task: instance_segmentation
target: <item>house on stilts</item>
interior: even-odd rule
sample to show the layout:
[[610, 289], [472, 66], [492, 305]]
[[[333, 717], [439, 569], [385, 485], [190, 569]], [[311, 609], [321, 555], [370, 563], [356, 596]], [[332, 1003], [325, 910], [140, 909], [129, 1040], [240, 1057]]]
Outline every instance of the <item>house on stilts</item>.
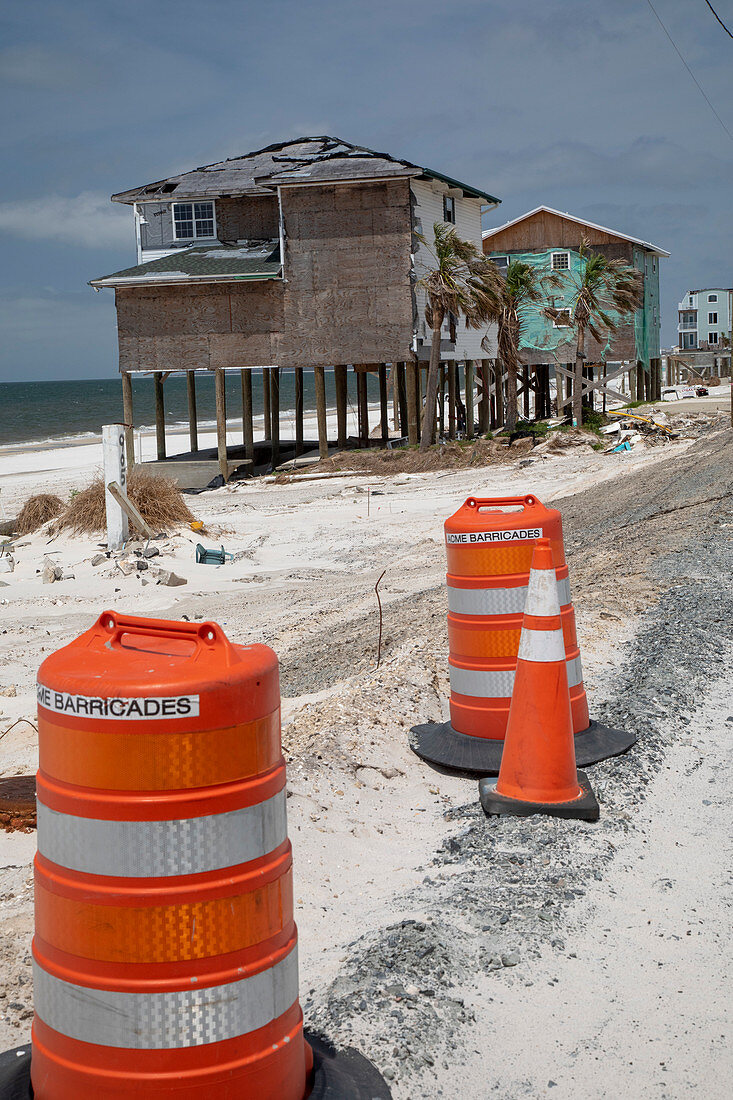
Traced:
[[[282, 372], [294, 371], [295, 439], [286, 443], [298, 455], [308, 446], [303, 429], [303, 371], [314, 372], [319, 454], [325, 457], [330, 443], [341, 447], [384, 443], [390, 438], [390, 390], [399, 434], [416, 443], [431, 337], [416, 281], [433, 264], [422, 237], [429, 242], [436, 220], [454, 224], [459, 235], [481, 247], [481, 215], [500, 201], [490, 194], [434, 170], [330, 136], [298, 138], [115, 194], [111, 200], [132, 206], [137, 243], [137, 265], [91, 281], [92, 287], [115, 290], [128, 460], [134, 463], [132, 377], [137, 373], [152, 375], [155, 397], [158, 462], [168, 462], [165, 428], [165, 380], [171, 373], [186, 372], [191, 450], [180, 458], [212, 475], [244, 474], [263, 463], [277, 467], [287, 446], [281, 430], [280, 389]], [[447, 317], [441, 340], [441, 358], [454, 402], [457, 364], [464, 363], [465, 399], [472, 411], [477, 397], [480, 427], [490, 427], [495, 334], [467, 329], [463, 318]], [[218, 450], [205, 455], [197, 447], [196, 381], [203, 371], [215, 376]], [[253, 421], [252, 372], [262, 372], [264, 429], [257, 434]], [[379, 380], [379, 409], [370, 428], [367, 375]], [[346, 424], [350, 388], [355, 391], [359, 427], [350, 441]], [[229, 371], [241, 373], [241, 404], [232, 410], [231, 388], [224, 385]], [[334, 392], [336, 417], [329, 441], [326, 374]], [[241, 445], [227, 441], [227, 423], [241, 418]], [[466, 428], [472, 433], [475, 417], [469, 415]], [[449, 423], [455, 425], [455, 406], [450, 407]]]
[[[584, 239], [592, 252], [602, 253], [609, 259], [621, 259], [641, 273], [643, 280], [643, 303], [631, 318], [612, 318], [618, 322], [617, 330], [603, 342], [597, 342], [589, 332], [586, 337], [585, 399], [592, 405], [594, 392], [607, 391], [612, 396], [625, 396], [607, 386], [625, 386], [628, 375], [629, 399], [658, 399], [661, 393], [659, 261], [670, 253], [651, 243], [543, 205], [507, 223], [483, 232], [483, 250], [504, 272], [512, 261], [522, 261], [556, 276], [560, 285], [548, 292], [548, 300], [524, 311], [521, 355], [525, 365], [519, 388], [525, 417], [550, 415], [550, 374], [556, 378], [557, 412], [564, 412], [571, 401], [573, 368], [576, 346], [574, 330], [569, 325], [581, 262], [579, 250]], [[546, 304], [558, 310], [558, 320], [548, 320], [542, 312]], [[568, 324], [563, 325], [562, 314], [567, 312]]]

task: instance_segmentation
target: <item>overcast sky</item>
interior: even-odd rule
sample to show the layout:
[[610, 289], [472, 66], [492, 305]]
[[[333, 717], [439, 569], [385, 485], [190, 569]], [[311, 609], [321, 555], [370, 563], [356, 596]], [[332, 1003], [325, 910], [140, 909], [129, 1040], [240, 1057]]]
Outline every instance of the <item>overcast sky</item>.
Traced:
[[[496, 226], [543, 203], [650, 241], [673, 253], [661, 266], [664, 344], [676, 341], [676, 304], [689, 287], [732, 286], [731, 197], [733, 142], [712, 113], [653, 15], [648, 0], [249, 0], [101, 3], [97, 0], [29, 0], [4, 7], [0, 22], [0, 93], [3, 101], [0, 305], [0, 380], [101, 377], [117, 371], [113, 292], [89, 289], [86, 281], [134, 263], [133, 214], [108, 202], [111, 193], [296, 136], [327, 133], [427, 165], [501, 197], [503, 203], [486, 222]], [[653, 0], [660, 17], [728, 129], [733, 132], [733, 44], [702, 0]], [[721, 17], [733, 30], [733, 0], [714, 0]]]

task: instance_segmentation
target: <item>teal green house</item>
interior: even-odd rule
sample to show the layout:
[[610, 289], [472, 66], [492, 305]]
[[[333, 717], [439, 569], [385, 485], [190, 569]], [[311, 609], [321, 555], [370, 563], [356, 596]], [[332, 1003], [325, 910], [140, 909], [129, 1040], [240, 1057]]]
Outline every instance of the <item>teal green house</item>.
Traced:
[[[659, 368], [660, 358], [659, 262], [670, 254], [653, 244], [628, 235], [543, 206], [494, 229], [483, 231], [483, 250], [501, 268], [506, 268], [511, 261], [520, 260], [560, 277], [560, 286], [548, 290], [548, 304], [559, 310], [567, 309], [569, 323], [573, 304], [574, 284], [581, 268], [580, 247], [582, 239], [586, 239], [592, 251], [603, 253], [610, 259], [622, 259], [639, 270], [643, 277], [644, 301], [633, 317], [620, 324], [616, 332], [601, 344], [588, 333], [586, 341], [586, 359], [589, 364], [628, 364], [628, 368], [642, 367], [645, 373]], [[575, 338], [572, 328], [542, 317], [542, 305], [529, 308], [524, 316], [522, 358], [530, 367], [570, 364], [575, 360]]]

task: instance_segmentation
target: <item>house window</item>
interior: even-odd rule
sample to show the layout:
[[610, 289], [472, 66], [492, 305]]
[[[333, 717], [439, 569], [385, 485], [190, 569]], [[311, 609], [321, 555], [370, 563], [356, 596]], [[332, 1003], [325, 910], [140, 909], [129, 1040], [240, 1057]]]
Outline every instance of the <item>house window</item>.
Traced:
[[553, 320], [553, 327], [559, 328], [571, 326], [571, 312], [570, 308], [562, 308], [557, 310], [557, 315]]
[[653, 257], [653, 272], [656, 272], [657, 261], [657, 257]]
[[510, 260], [508, 255], [503, 255], [499, 256], [491, 256], [494, 263], [498, 268], [502, 275], [506, 275]]
[[694, 295], [690, 293], [689, 298], [689, 303], [690, 307], [694, 307]]
[[454, 224], [456, 220], [455, 213], [455, 199], [451, 196], [443, 195], [443, 221]]
[[569, 252], [553, 252], [551, 262], [552, 270], [569, 270]]
[[174, 238], [178, 240], [211, 239], [215, 237], [214, 203], [210, 201], [205, 202], [181, 203], [173, 203]]
[[707, 299], [709, 304], [714, 302], [717, 303], [718, 299], [718, 298], [717, 294], [709, 294]]
[[717, 312], [708, 312], [708, 324], [713, 324], [717, 325], [718, 321], [718, 316]]
[[718, 344], [718, 332], [709, 331], [708, 336], [708, 343], [716, 345]]

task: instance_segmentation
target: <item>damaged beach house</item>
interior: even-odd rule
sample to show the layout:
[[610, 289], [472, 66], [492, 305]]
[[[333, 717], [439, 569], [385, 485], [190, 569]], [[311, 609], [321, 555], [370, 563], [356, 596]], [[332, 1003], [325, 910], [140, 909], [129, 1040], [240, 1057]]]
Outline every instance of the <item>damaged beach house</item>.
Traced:
[[[132, 377], [137, 373], [151, 376], [155, 394], [157, 457], [179, 479], [242, 476], [263, 465], [277, 466], [284, 451], [301, 455], [310, 444], [303, 436], [303, 372], [314, 372], [319, 456], [327, 456], [329, 446], [384, 444], [395, 434], [416, 443], [431, 341], [417, 280], [432, 264], [426, 245], [438, 220], [454, 224], [459, 236], [482, 247], [481, 215], [500, 201], [487, 192], [420, 165], [327, 136], [298, 138], [115, 194], [111, 200], [131, 206], [137, 238], [137, 265], [91, 281], [92, 287], [115, 290], [128, 462], [134, 463]], [[456, 401], [456, 364], [463, 363], [467, 406], [479, 398], [479, 425], [489, 427], [495, 333], [467, 329], [464, 319], [448, 316], [441, 334], [441, 355]], [[175, 371], [187, 374], [189, 450], [185, 455], [167, 455], [165, 427], [165, 380]], [[217, 450], [204, 453], [198, 447], [196, 380], [204, 372], [215, 375]], [[294, 440], [285, 440], [281, 431], [280, 380], [284, 371], [294, 371]], [[264, 438], [254, 439], [251, 372], [263, 373]], [[358, 429], [356, 439], [347, 437], [347, 409], [354, 392]], [[232, 410], [232, 388], [224, 383], [229, 372], [241, 374], [241, 399]], [[369, 411], [367, 376], [378, 382], [379, 410]], [[326, 383], [333, 391], [336, 416], [329, 441]], [[241, 422], [241, 443], [227, 438], [227, 416]]]
[[[607, 311], [619, 327], [602, 343], [587, 333], [584, 372], [588, 403], [592, 406], [594, 393], [604, 392], [627, 401], [629, 397], [608, 386], [627, 387], [631, 400], [658, 399], [661, 393], [659, 262], [670, 254], [652, 243], [542, 205], [503, 225], [483, 232], [483, 250], [504, 272], [512, 261], [521, 261], [555, 277], [556, 283], [545, 302], [526, 307], [522, 331], [521, 355], [525, 364], [519, 384], [524, 416], [549, 416], [551, 399], [550, 381], [555, 378], [558, 414], [571, 402], [573, 366], [576, 352], [575, 331], [570, 320], [582, 264], [580, 250], [582, 240], [590, 250], [635, 267], [643, 276], [643, 303], [630, 318], [619, 318], [611, 308]], [[559, 314], [553, 321], [543, 314], [543, 305], [551, 305]]]

